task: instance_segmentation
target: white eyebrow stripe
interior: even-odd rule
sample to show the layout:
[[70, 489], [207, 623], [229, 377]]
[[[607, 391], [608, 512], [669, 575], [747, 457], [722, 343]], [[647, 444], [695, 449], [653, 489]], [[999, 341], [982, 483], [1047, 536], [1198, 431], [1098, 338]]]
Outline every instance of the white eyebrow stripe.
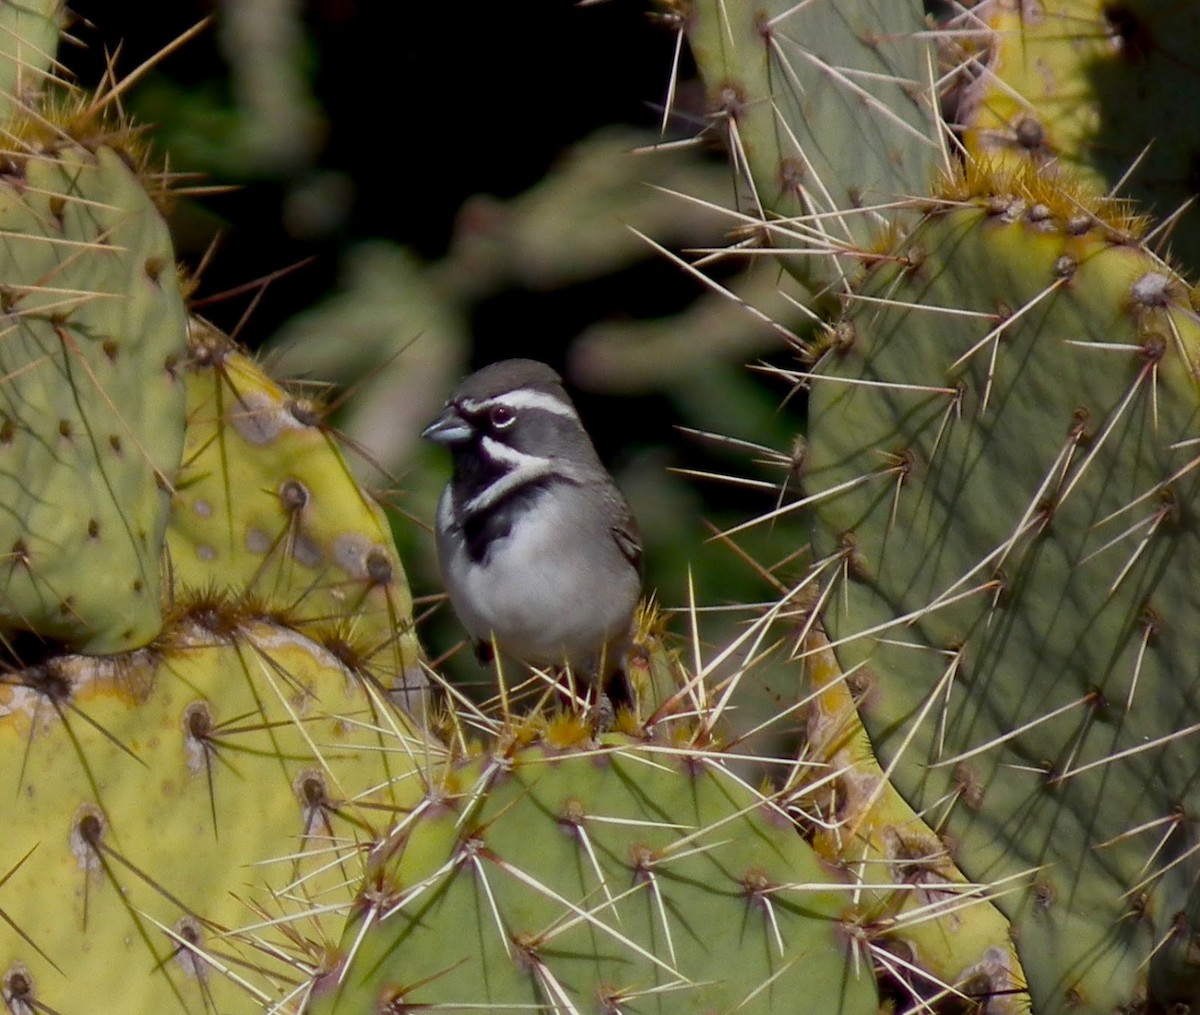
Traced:
[[481, 400], [471, 399], [464, 399], [461, 404], [463, 409], [470, 413], [478, 412], [496, 405], [503, 405], [515, 410], [526, 409], [535, 409], [549, 412], [578, 421], [578, 415], [571, 405], [548, 393], [527, 389], [519, 389], [490, 398]]

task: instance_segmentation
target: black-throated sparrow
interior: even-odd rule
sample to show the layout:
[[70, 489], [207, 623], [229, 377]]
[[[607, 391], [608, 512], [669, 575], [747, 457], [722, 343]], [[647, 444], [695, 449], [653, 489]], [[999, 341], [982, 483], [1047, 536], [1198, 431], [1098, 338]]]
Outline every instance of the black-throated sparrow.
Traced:
[[511, 359], [492, 364], [467, 377], [450, 397], [442, 414], [423, 431], [423, 436], [448, 446], [453, 456], [453, 476], [440, 497], [436, 528], [440, 571], [454, 609], [474, 640], [481, 661], [490, 661], [493, 640], [503, 653], [539, 667], [569, 666], [572, 672], [604, 686], [621, 665], [630, 640], [631, 619], [641, 590], [641, 545], [630, 507], [601, 463], [558, 374], [546, 364], [528, 359]]

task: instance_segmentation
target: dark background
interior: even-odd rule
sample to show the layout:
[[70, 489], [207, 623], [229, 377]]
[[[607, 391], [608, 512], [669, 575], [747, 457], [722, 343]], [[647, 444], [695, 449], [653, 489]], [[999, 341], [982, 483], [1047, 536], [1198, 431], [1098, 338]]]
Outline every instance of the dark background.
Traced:
[[[295, 87], [302, 130], [267, 137], [279, 122], [249, 128], [236, 65], [270, 67], [272, 57], [239, 35], [230, 11], [252, 16], [277, 6], [246, 0], [145, 5], [104, 0], [73, 1], [79, 46], [64, 49], [63, 61], [81, 83], [94, 86], [113, 57], [119, 80], [210, 14], [215, 24], [165, 57], [122, 98], [174, 172], [192, 175], [182, 185], [231, 190], [178, 201], [171, 218], [180, 259], [202, 269], [194, 299], [205, 316], [269, 359], [272, 335], [308, 310], [334, 298], [346, 259], [365, 244], [385, 244], [435, 264], [450, 251], [464, 203], [479, 194], [514, 200], [556, 172], [573, 144], [615, 124], [657, 132], [676, 46], [676, 31], [638, 0], [615, 0], [583, 6], [565, 2], [425, 4], [329, 0], [301, 4], [265, 38], [292, 41], [278, 73]], [[776, 494], [681, 477], [674, 468], [781, 478], [779, 467], [754, 465], [755, 454], [680, 434], [679, 425], [744, 435], [755, 420], [753, 438], [786, 454], [802, 424], [800, 400], [781, 407], [787, 388], [750, 377], [741, 352], [720, 353], [720, 336], [661, 355], [661, 382], [624, 390], [618, 382], [573, 392], [600, 451], [630, 496], [647, 538], [649, 585], [667, 607], [685, 603], [691, 581], [700, 604], [753, 603], [774, 595], [730, 550], [707, 542], [711, 524], [731, 525], [776, 504]], [[535, 356], [568, 373], [572, 337], [596, 322], [667, 320], [686, 311], [705, 290], [675, 265], [647, 247], [641, 255], [564, 284], [538, 285], [510, 282], [470, 303], [466, 323], [473, 343], [462, 358], [462, 370], [505, 356]], [[435, 449], [418, 449], [398, 461], [381, 462], [398, 542], [418, 596], [439, 592], [426, 524], [447, 466]], [[707, 127], [702, 95], [684, 51], [676, 115], [670, 120], [667, 138], [690, 137]], [[789, 520], [769, 532], [746, 536], [745, 545], [763, 564], [788, 555], [803, 539], [798, 524]], [[444, 609], [423, 634], [434, 656], [455, 644], [459, 631]], [[720, 144], [709, 141], [691, 155], [704, 172], [729, 178]], [[776, 343], [758, 358], [794, 367], [794, 356]], [[356, 380], [342, 376], [330, 399], [355, 397]], [[710, 272], [724, 281], [745, 266], [717, 264]], [[680, 387], [681, 370], [698, 379]], [[252, 284], [276, 272], [268, 288]], [[730, 178], [724, 204], [736, 198]], [[720, 229], [707, 242], [724, 242]]]
[[[205, 207], [225, 225], [227, 241], [206, 272], [200, 298], [313, 256], [316, 260], [294, 275], [275, 282], [241, 337], [252, 346], [267, 338], [285, 318], [333, 283], [338, 250], [365, 237], [383, 237], [412, 246], [430, 259], [445, 252], [456, 214], [465, 199], [478, 193], [512, 197], [539, 181], [564, 147], [603, 125], [619, 122], [657, 126], [674, 46], [673, 32], [652, 22], [645, 4], [620, 0], [583, 7], [567, 2], [416, 4], [346, 0], [319, 0], [301, 7], [306, 77], [324, 119], [311, 161], [274, 174], [228, 161], [220, 151], [221, 136], [233, 114], [227, 63], [215, 29], [208, 30], [168, 56], [130, 96], [129, 108], [153, 127], [176, 170], [203, 172], [207, 182], [236, 184], [237, 192], [205, 198]], [[119, 52], [117, 75], [131, 71], [207, 15], [222, 16], [218, 5], [191, 0], [147, 5], [112, 0], [79, 0], [70, 6], [79, 19], [71, 33], [86, 46], [64, 51], [65, 61], [83, 83], [99, 80], [109, 54]], [[296, 237], [284, 227], [286, 193], [307, 175], [326, 170], [348, 175], [355, 191], [344, 212], [319, 236]], [[611, 313], [614, 302], [636, 299], [640, 288], [577, 293], [540, 313], [544, 340], [532, 339], [522, 352], [552, 357], [557, 346], [553, 333], [588, 315], [588, 297], [596, 302], [592, 315]], [[503, 329], [505, 314], [522, 310], [489, 307], [478, 325]], [[201, 234], [191, 234], [183, 256], [199, 256]], [[237, 313], [211, 310], [219, 324], [236, 325]], [[257, 0], [228, 0], [250, 6]]]

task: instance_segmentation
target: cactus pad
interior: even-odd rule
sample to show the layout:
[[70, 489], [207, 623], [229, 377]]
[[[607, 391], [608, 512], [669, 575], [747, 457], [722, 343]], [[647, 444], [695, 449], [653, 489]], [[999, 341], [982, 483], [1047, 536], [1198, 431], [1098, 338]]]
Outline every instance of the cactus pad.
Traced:
[[896, 196], [922, 192], [943, 157], [933, 95], [931, 54], [923, 34], [923, 6], [916, 0], [863, 0], [853, 3], [798, 3], [782, 0], [753, 5], [696, 0], [681, 15], [717, 121], [725, 129], [733, 162], [745, 182], [740, 201], [746, 227], [758, 223], [769, 246], [803, 251], [783, 261], [800, 279], [830, 281], [838, 276], [838, 252], [845, 246], [866, 242], [882, 216], [891, 217]]
[[841, 671], [824, 635], [818, 632], [807, 638], [807, 669], [812, 692], [804, 761], [821, 765], [800, 769], [809, 774], [820, 817], [812, 841], [818, 854], [844, 868], [864, 889], [858, 902], [863, 930], [878, 939], [878, 967], [895, 981], [914, 1011], [935, 1001], [978, 1004], [991, 1015], [1028, 1015], [1031, 1009], [1020, 963], [1010, 936], [1009, 924], [996, 907], [992, 897], [1003, 894], [1006, 885], [973, 885], [953, 863], [939, 837], [899, 794], [875, 758], [856, 710], [848, 676]]
[[341, 452], [312, 404], [283, 390], [211, 328], [198, 321], [193, 326], [191, 366], [187, 372], [187, 442], [167, 539], [175, 588], [197, 592], [214, 589], [261, 610], [285, 617], [353, 665], [363, 662], [377, 680], [415, 706], [414, 695], [424, 684], [412, 622], [411, 598], [384, 513], [352, 479]]
[[168, 511], [168, 495], [183, 444], [184, 390], [176, 371], [185, 349], [185, 316], [165, 225], [135, 176], [116, 153], [102, 148], [94, 154], [68, 145], [53, 153], [10, 155], [0, 186], [0, 296], [5, 323], [0, 355], [0, 535], [0, 637], [23, 629], [91, 653], [112, 653], [144, 645], [160, 631], [160, 553]]
[[415, 1010], [421, 1008], [672, 1013], [792, 1011], [799, 997], [828, 1015], [877, 1012], [873, 980], [861, 966], [856, 973], [839, 917], [850, 898], [775, 807], [732, 776], [717, 756], [612, 735], [599, 744], [562, 748], [513, 745], [446, 770], [408, 821], [374, 851], [372, 870], [343, 943], [344, 960], [317, 988], [314, 1013]]
[[808, 483], [822, 523], [821, 544], [841, 575], [825, 619], [842, 668], [862, 667], [861, 715], [886, 771], [911, 804], [937, 832], [970, 880], [1024, 887], [997, 902], [1009, 917], [1037, 1012], [1140, 1010], [1145, 1003], [1197, 1003], [1200, 969], [1187, 958], [1196, 938], [1200, 853], [1190, 819], [1200, 808], [1195, 756], [1200, 720], [1198, 676], [1200, 533], [1194, 511], [1200, 484], [1200, 324], [1182, 280], [1138, 244], [1129, 222], [1033, 176], [980, 173], [953, 189], [948, 204], [931, 204], [922, 227], [872, 269], [851, 301], [814, 378]]
[[166, 1013], [300, 1011], [309, 970], [320, 967], [342, 921], [324, 908], [343, 906], [362, 873], [363, 845], [381, 836], [420, 789], [405, 777], [411, 753], [425, 751], [387, 700], [320, 647], [272, 623], [238, 614], [218, 600], [206, 600], [173, 617], [168, 635], [149, 649], [110, 658], [62, 656], [9, 675], [0, 716], [0, 777], [6, 794], [5, 879], [0, 891], [0, 991], [12, 1012], [113, 1010]]
[[0, 120], [8, 122], [34, 102], [46, 89], [48, 82], [53, 79], [53, 68], [63, 14], [63, 0], [24, 0], [0, 4]]
[[[954, 115], [969, 151], [982, 158], [1068, 167], [1074, 176], [1106, 190], [1120, 185], [1120, 194], [1136, 199], [1163, 218], [1195, 198], [1200, 111], [1192, 100], [1198, 81], [1193, 55], [1200, 46], [1200, 10], [1194, 4], [1165, 4], [1136, 0], [1044, 0], [1038, 3], [988, 0], [950, 20], [946, 37], [946, 62], [959, 68], [962, 86], [953, 92]], [[1195, 228], [1175, 229], [1172, 247], [1194, 270], [1200, 263]]]

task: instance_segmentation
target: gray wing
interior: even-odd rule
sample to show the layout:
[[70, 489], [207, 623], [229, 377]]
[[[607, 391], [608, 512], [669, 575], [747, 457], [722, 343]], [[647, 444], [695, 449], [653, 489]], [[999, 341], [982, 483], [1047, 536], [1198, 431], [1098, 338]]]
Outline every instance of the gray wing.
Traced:
[[619, 519], [610, 529], [613, 538], [622, 554], [638, 571], [639, 576], [643, 575], [643, 548], [637, 524], [626, 503]]

